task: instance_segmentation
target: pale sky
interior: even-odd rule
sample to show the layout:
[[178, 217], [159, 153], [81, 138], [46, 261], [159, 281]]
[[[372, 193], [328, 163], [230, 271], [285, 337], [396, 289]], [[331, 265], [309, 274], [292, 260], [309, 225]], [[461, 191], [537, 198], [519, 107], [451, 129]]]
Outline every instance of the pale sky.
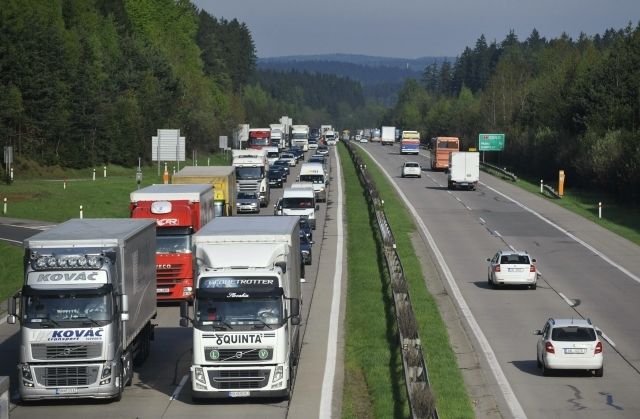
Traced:
[[426, 56], [459, 56], [466, 46], [472, 47], [483, 32], [489, 43], [494, 39], [500, 43], [512, 28], [520, 40], [526, 39], [534, 27], [547, 39], [557, 37], [564, 31], [575, 40], [582, 31], [591, 36], [611, 28], [618, 29], [626, 27], [630, 20], [635, 27], [640, 19], [640, 0], [313, 0], [191, 0], [195, 5], [206, 10], [214, 16], [245, 22], [251, 31], [258, 57], [341, 53], [410, 58]]

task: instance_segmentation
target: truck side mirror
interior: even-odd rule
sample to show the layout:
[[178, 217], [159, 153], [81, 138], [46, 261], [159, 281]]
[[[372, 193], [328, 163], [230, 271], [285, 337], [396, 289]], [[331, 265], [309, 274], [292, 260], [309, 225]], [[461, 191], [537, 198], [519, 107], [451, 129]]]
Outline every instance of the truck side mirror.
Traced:
[[290, 303], [291, 315], [293, 318], [299, 318], [300, 314], [300, 300], [295, 298], [291, 299]]
[[[186, 319], [185, 320], [189, 318], [189, 305], [188, 301], [181, 301], [180, 306], [180, 314], [181, 320], [184, 319]], [[182, 326], [182, 321], [181, 324]]]
[[180, 318], [179, 323], [180, 326], [183, 327], [189, 327], [189, 320], [186, 318]]
[[543, 334], [541, 330], [536, 330], [532, 333], [535, 335], [541, 335]]
[[317, 205], [316, 203], [315, 208], [316, 211], [320, 209], [320, 207], [318, 203]]
[[129, 312], [128, 295], [122, 293], [121, 298], [121, 321], [128, 321], [129, 319]]

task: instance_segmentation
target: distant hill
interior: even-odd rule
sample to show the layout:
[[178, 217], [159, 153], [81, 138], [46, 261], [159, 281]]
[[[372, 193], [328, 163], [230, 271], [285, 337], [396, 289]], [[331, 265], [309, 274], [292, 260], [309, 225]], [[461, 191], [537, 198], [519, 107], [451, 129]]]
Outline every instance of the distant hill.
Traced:
[[435, 62], [440, 63], [447, 59], [453, 63], [453, 58], [447, 57], [424, 57], [413, 59], [382, 57], [351, 54], [329, 54], [325, 55], [303, 55], [265, 58], [258, 58], [257, 63], [258, 69], [267, 69], [286, 72], [292, 70], [305, 72], [332, 74], [352, 79], [361, 83], [365, 96], [381, 101], [384, 105], [392, 105], [395, 101], [395, 96], [407, 78], [420, 79], [425, 67]]

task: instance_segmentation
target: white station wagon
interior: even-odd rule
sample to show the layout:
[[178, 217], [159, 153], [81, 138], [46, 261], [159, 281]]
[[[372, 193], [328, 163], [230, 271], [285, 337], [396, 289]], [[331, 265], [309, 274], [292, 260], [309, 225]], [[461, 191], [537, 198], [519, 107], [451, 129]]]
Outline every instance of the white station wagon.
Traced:
[[495, 288], [500, 285], [525, 285], [532, 289], [536, 289], [537, 283], [537, 278], [536, 259], [532, 259], [527, 252], [507, 250], [500, 250], [491, 258], [487, 258], [488, 266], [488, 273], [487, 277], [489, 286]]

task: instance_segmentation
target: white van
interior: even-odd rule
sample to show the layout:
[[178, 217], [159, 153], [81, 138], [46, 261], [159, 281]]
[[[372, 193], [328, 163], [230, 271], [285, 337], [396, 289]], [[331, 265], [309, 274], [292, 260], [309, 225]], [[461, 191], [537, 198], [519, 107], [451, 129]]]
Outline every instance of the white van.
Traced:
[[281, 202], [282, 208], [282, 215], [287, 215], [303, 217], [307, 219], [313, 230], [315, 230], [316, 226], [316, 211], [320, 209], [315, 200], [315, 194], [312, 185], [306, 182], [295, 182], [290, 188], [285, 188]]
[[316, 198], [316, 200], [326, 202], [327, 198], [327, 194], [326, 187], [328, 183], [328, 177], [324, 169], [323, 164], [319, 163], [303, 163], [301, 167], [300, 174], [298, 177], [298, 181], [303, 182], [311, 182]]

